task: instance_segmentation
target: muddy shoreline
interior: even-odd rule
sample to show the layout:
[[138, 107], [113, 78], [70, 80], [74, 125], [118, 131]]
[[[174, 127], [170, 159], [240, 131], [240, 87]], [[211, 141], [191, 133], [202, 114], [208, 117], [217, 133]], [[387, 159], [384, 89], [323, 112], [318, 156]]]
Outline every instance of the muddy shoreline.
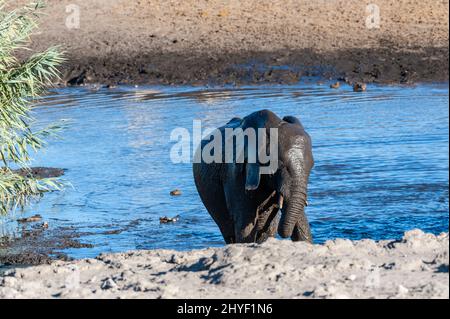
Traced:
[[[326, 79], [383, 83], [448, 82], [448, 38], [449, 2], [430, 0], [377, 1], [378, 21], [376, 25], [371, 24], [370, 9], [365, 2], [354, 0], [317, 1], [297, 0], [249, 1], [227, 0], [172, 1], [160, 0], [147, 0], [135, 2], [100, 0], [93, 2], [77, 0], [48, 0], [40, 21], [40, 30], [32, 39], [31, 48], [36, 51], [44, 50], [50, 45], [59, 45], [66, 53], [67, 61], [63, 68], [63, 84], [99, 83], [104, 84], [211, 84], [296, 83], [306, 76], [312, 75]], [[27, 0], [17, 0], [17, 5]]]
[[62, 85], [77, 85], [98, 83], [107, 84], [146, 84], [237, 85], [269, 83], [278, 84], [293, 84], [301, 82], [306, 78], [315, 77], [319, 79], [338, 80], [351, 84], [356, 82], [390, 84], [412, 84], [420, 82], [448, 82], [448, 48], [423, 48], [412, 51], [401, 52], [384, 49], [359, 49], [325, 53], [318, 53], [311, 50], [304, 50], [289, 52], [252, 52], [235, 54], [199, 55], [155, 52], [150, 54], [146, 53], [134, 56], [92, 57], [74, 58], [62, 68]]
[[20, 267], [45, 264], [49, 264], [56, 260], [62, 260], [66, 261], [71, 260], [63, 251], [67, 249], [76, 248], [89, 248], [93, 245], [86, 243], [82, 243], [77, 239], [82, 235], [73, 227], [52, 227], [49, 230], [45, 223], [37, 222], [24, 224], [20, 228], [20, 237], [8, 237], [0, 238], [0, 269], [13, 266]]
[[[69, 260], [69, 257], [61, 251], [71, 248], [88, 248], [93, 246], [86, 243], [82, 243], [77, 239], [82, 235], [73, 227], [64, 227], [60, 226], [54, 227], [53, 220], [49, 221], [39, 214], [35, 215], [16, 219], [17, 227], [14, 233], [0, 236], [0, 268], [12, 266], [25, 266], [45, 264], [49, 264], [55, 260]], [[59, 177], [65, 174], [65, 169], [47, 167], [31, 167], [29, 170], [21, 169], [13, 171], [22, 176], [31, 176], [38, 179]]]

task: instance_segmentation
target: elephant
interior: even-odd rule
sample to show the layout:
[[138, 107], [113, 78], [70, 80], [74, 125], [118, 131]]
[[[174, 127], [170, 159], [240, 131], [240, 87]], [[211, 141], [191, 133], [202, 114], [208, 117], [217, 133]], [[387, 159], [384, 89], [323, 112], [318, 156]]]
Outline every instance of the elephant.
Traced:
[[[263, 132], [257, 137], [259, 141], [264, 137], [268, 142], [265, 151], [270, 150], [270, 144], [275, 142], [270, 139], [270, 135], [275, 135], [271, 129], [276, 129], [277, 135], [275, 140], [278, 144], [277, 157], [277, 164], [272, 171], [262, 174], [263, 168], [267, 168], [258, 155], [256, 161], [250, 161], [249, 142], [245, 143], [243, 160], [239, 161], [235, 150], [231, 160], [226, 161], [224, 152], [220, 155], [222, 160], [206, 161], [202, 158], [193, 162], [193, 173], [196, 187], [201, 199], [207, 210], [219, 228], [226, 244], [243, 243], [261, 243], [271, 237], [275, 237], [277, 233], [283, 238], [290, 238], [294, 241], [313, 242], [309, 224], [304, 210], [307, 205], [307, 189], [310, 173], [314, 163], [311, 138], [304, 129], [300, 121], [295, 116], [286, 116], [282, 119], [269, 110], [260, 110], [241, 119], [236, 117], [215, 131], [223, 136], [227, 129], [234, 129], [239, 128], [244, 131], [249, 128]], [[217, 134], [212, 134], [202, 140], [195, 154], [200, 155]], [[222, 147], [225, 147], [225, 139], [221, 139]], [[213, 149], [211, 154], [217, 151]]]

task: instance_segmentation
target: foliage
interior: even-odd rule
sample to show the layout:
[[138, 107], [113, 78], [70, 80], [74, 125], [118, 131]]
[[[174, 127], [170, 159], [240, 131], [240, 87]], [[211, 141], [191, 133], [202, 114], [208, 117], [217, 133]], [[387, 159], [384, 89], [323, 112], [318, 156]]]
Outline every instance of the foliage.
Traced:
[[37, 179], [28, 174], [18, 174], [16, 168], [28, 170], [32, 152], [36, 152], [45, 146], [45, 139], [54, 134], [60, 127], [56, 125], [37, 131], [31, 129], [34, 119], [32, 115], [32, 105], [58, 75], [57, 66], [63, 62], [63, 58], [57, 47], [53, 47], [42, 52], [33, 54], [23, 62], [16, 57], [17, 50], [26, 50], [31, 35], [37, 26], [37, 12], [42, 6], [42, 2], [34, 3], [18, 9], [6, 10], [6, 1], [0, 0], [0, 202], [0, 214], [5, 214], [16, 207], [26, 205], [30, 199], [39, 197], [45, 192], [58, 189], [62, 186], [58, 180], [50, 178], [42, 179]]

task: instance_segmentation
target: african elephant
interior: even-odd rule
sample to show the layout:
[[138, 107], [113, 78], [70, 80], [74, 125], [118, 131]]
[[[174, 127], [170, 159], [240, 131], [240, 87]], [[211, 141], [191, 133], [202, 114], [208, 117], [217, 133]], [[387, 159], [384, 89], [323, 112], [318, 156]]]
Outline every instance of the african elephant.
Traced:
[[[261, 163], [259, 155], [255, 162], [249, 161], [249, 142], [245, 143], [243, 161], [239, 161], [235, 151], [231, 162], [226, 162], [224, 152], [222, 152], [222, 161], [207, 162], [202, 159], [193, 163], [193, 172], [196, 186], [202, 201], [210, 214], [219, 227], [226, 244], [235, 243], [261, 242], [270, 237], [274, 237], [277, 231], [282, 238], [290, 238], [294, 241], [305, 241], [312, 242], [312, 238], [309, 225], [304, 210], [307, 203], [307, 187], [310, 172], [314, 164], [311, 140], [298, 119], [292, 116], [287, 116], [282, 119], [269, 110], [262, 110], [253, 113], [243, 118], [234, 118], [225, 125], [215, 130], [224, 136], [226, 129], [260, 129], [261, 134], [257, 135], [258, 140], [265, 138], [268, 142], [265, 151], [270, 151], [270, 143], [278, 142], [277, 154], [278, 158], [277, 165], [271, 172], [262, 174], [262, 170], [265, 166]], [[203, 140], [196, 152], [196, 157], [205, 150], [207, 144], [212, 141], [215, 135]], [[271, 129], [277, 129], [277, 138], [272, 141], [270, 135], [275, 135]], [[222, 147], [225, 148], [225, 139], [222, 139]], [[281, 210], [281, 216], [277, 213]], [[212, 153], [216, 152], [215, 148]]]

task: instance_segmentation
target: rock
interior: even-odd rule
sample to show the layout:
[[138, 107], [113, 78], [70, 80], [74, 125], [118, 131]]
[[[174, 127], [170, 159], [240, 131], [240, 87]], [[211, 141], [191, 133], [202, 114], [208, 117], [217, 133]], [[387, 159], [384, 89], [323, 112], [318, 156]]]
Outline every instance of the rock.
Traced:
[[353, 274], [349, 276], [348, 277], [347, 279], [351, 281], [355, 281], [357, 277], [355, 277], [357, 276]]
[[30, 167], [32, 168], [24, 169], [24, 168], [16, 170], [13, 170], [14, 173], [19, 175], [23, 177], [28, 177], [40, 179], [47, 178], [54, 178], [62, 176], [65, 172], [64, 169], [47, 167]]
[[398, 288], [398, 294], [401, 295], [405, 295], [410, 291], [407, 288], [402, 285], [399, 285]]
[[4, 276], [3, 281], [0, 286], [9, 287], [13, 287], [17, 285], [18, 281], [18, 279], [14, 277], [5, 277]]
[[37, 222], [42, 220], [42, 216], [38, 214], [37, 214], [30, 217], [18, 219], [17, 222], [22, 223], [24, 223]]
[[168, 223], [174, 223], [178, 221], [179, 219], [179, 215], [176, 216], [172, 218], [166, 217], [168, 216], [160, 217], [160, 222], [161, 224]]
[[221, 10], [220, 10], [217, 15], [219, 17], [228, 17], [229, 15], [229, 10], [225, 8]]
[[105, 279], [107, 280], [104, 280], [101, 286], [101, 289], [106, 290], [114, 288], [117, 288], [117, 285], [113, 279], [109, 278]]
[[330, 88], [336, 89], [340, 87], [340, 82], [339, 81], [335, 83], [332, 83], [330, 86]]
[[353, 91], [356, 92], [362, 92], [366, 91], [366, 85], [367, 84], [358, 82], [353, 84]]
[[74, 77], [73, 77], [67, 81], [67, 85], [73, 86], [85, 84], [86, 80], [87, 80], [86, 71], [84, 70], [78, 75]]
[[180, 190], [176, 189], [174, 191], [173, 189], [170, 193], [171, 196], [180, 196], [182, 194]]
[[94, 93], [99, 91], [101, 88], [102, 87], [98, 84], [93, 84], [89, 86], [89, 88], [90, 92]]

